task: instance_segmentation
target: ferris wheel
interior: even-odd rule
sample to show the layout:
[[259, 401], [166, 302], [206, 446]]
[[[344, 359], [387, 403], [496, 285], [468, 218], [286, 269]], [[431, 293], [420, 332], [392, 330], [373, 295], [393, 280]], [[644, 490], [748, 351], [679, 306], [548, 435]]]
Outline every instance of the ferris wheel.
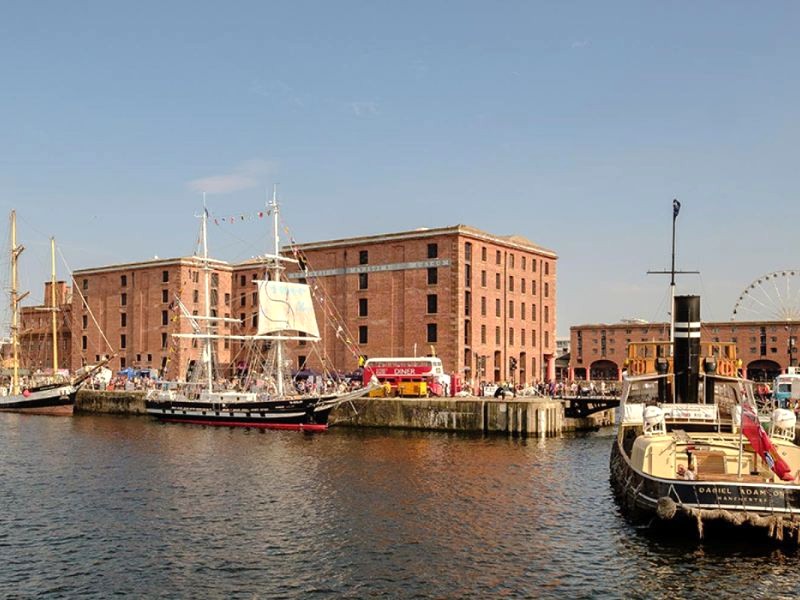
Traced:
[[744, 289], [735, 304], [732, 315], [732, 320], [748, 321], [755, 320], [788, 321], [800, 320], [800, 269], [775, 271], [761, 276]]

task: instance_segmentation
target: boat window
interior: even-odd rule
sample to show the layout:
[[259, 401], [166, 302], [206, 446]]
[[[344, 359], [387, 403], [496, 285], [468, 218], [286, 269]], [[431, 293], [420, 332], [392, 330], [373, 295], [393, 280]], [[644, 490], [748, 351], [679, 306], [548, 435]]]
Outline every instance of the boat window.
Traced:
[[658, 399], [658, 385], [657, 380], [649, 380], [645, 381], [631, 382], [626, 401], [627, 403], [650, 404], [655, 404]]

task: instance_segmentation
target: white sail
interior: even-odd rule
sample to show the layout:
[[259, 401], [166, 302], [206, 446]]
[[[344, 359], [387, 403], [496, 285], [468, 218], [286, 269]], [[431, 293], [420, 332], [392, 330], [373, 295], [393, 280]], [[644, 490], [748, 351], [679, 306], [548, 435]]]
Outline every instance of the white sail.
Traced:
[[291, 283], [280, 281], [257, 281], [259, 294], [258, 328], [257, 335], [264, 335], [280, 331], [295, 331], [302, 332], [313, 338], [319, 338], [319, 332], [309, 288], [306, 284]]

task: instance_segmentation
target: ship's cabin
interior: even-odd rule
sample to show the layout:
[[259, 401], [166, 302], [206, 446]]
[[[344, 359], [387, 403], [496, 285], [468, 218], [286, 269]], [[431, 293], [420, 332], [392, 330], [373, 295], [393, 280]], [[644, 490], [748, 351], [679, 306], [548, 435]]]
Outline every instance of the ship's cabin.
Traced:
[[699, 481], [741, 481], [782, 483], [743, 435], [741, 427], [743, 404], [758, 412], [779, 455], [796, 471], [800, 472], [800, 448], [794, 444], [796, 418], [793, 412], [759, 403], [753, 392], [751, 382], [733, 377], [721, 376], [713, 372], [699, 373], [696, 402], [680, 402], [676, 397], [673, 374], [662, 367], [662, 373], [650, 373], [627, 377], [624, 383], [620, 411], [619, 441], [622, 449], [635, 469], [655, 477], [667, 479], [695, 479]]

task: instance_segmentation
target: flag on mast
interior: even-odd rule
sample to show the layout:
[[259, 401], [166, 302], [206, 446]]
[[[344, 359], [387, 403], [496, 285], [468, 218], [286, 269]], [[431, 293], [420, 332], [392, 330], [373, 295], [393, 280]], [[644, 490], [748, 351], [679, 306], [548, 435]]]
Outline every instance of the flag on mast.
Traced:
[[741, 430], [750, 443], [753, 449], [779, 478], [785, 481], [789, 481], [793, 479], [790, 466], [786, 462], [779, 454], [760, 422], [755, 406], [746, 399], [741, 402], [742, 414]]
[[676, 218], [678, 215], [681, 207], [681, 203], [676, 199], [674, 199], [673, 202], [673, 218]]

